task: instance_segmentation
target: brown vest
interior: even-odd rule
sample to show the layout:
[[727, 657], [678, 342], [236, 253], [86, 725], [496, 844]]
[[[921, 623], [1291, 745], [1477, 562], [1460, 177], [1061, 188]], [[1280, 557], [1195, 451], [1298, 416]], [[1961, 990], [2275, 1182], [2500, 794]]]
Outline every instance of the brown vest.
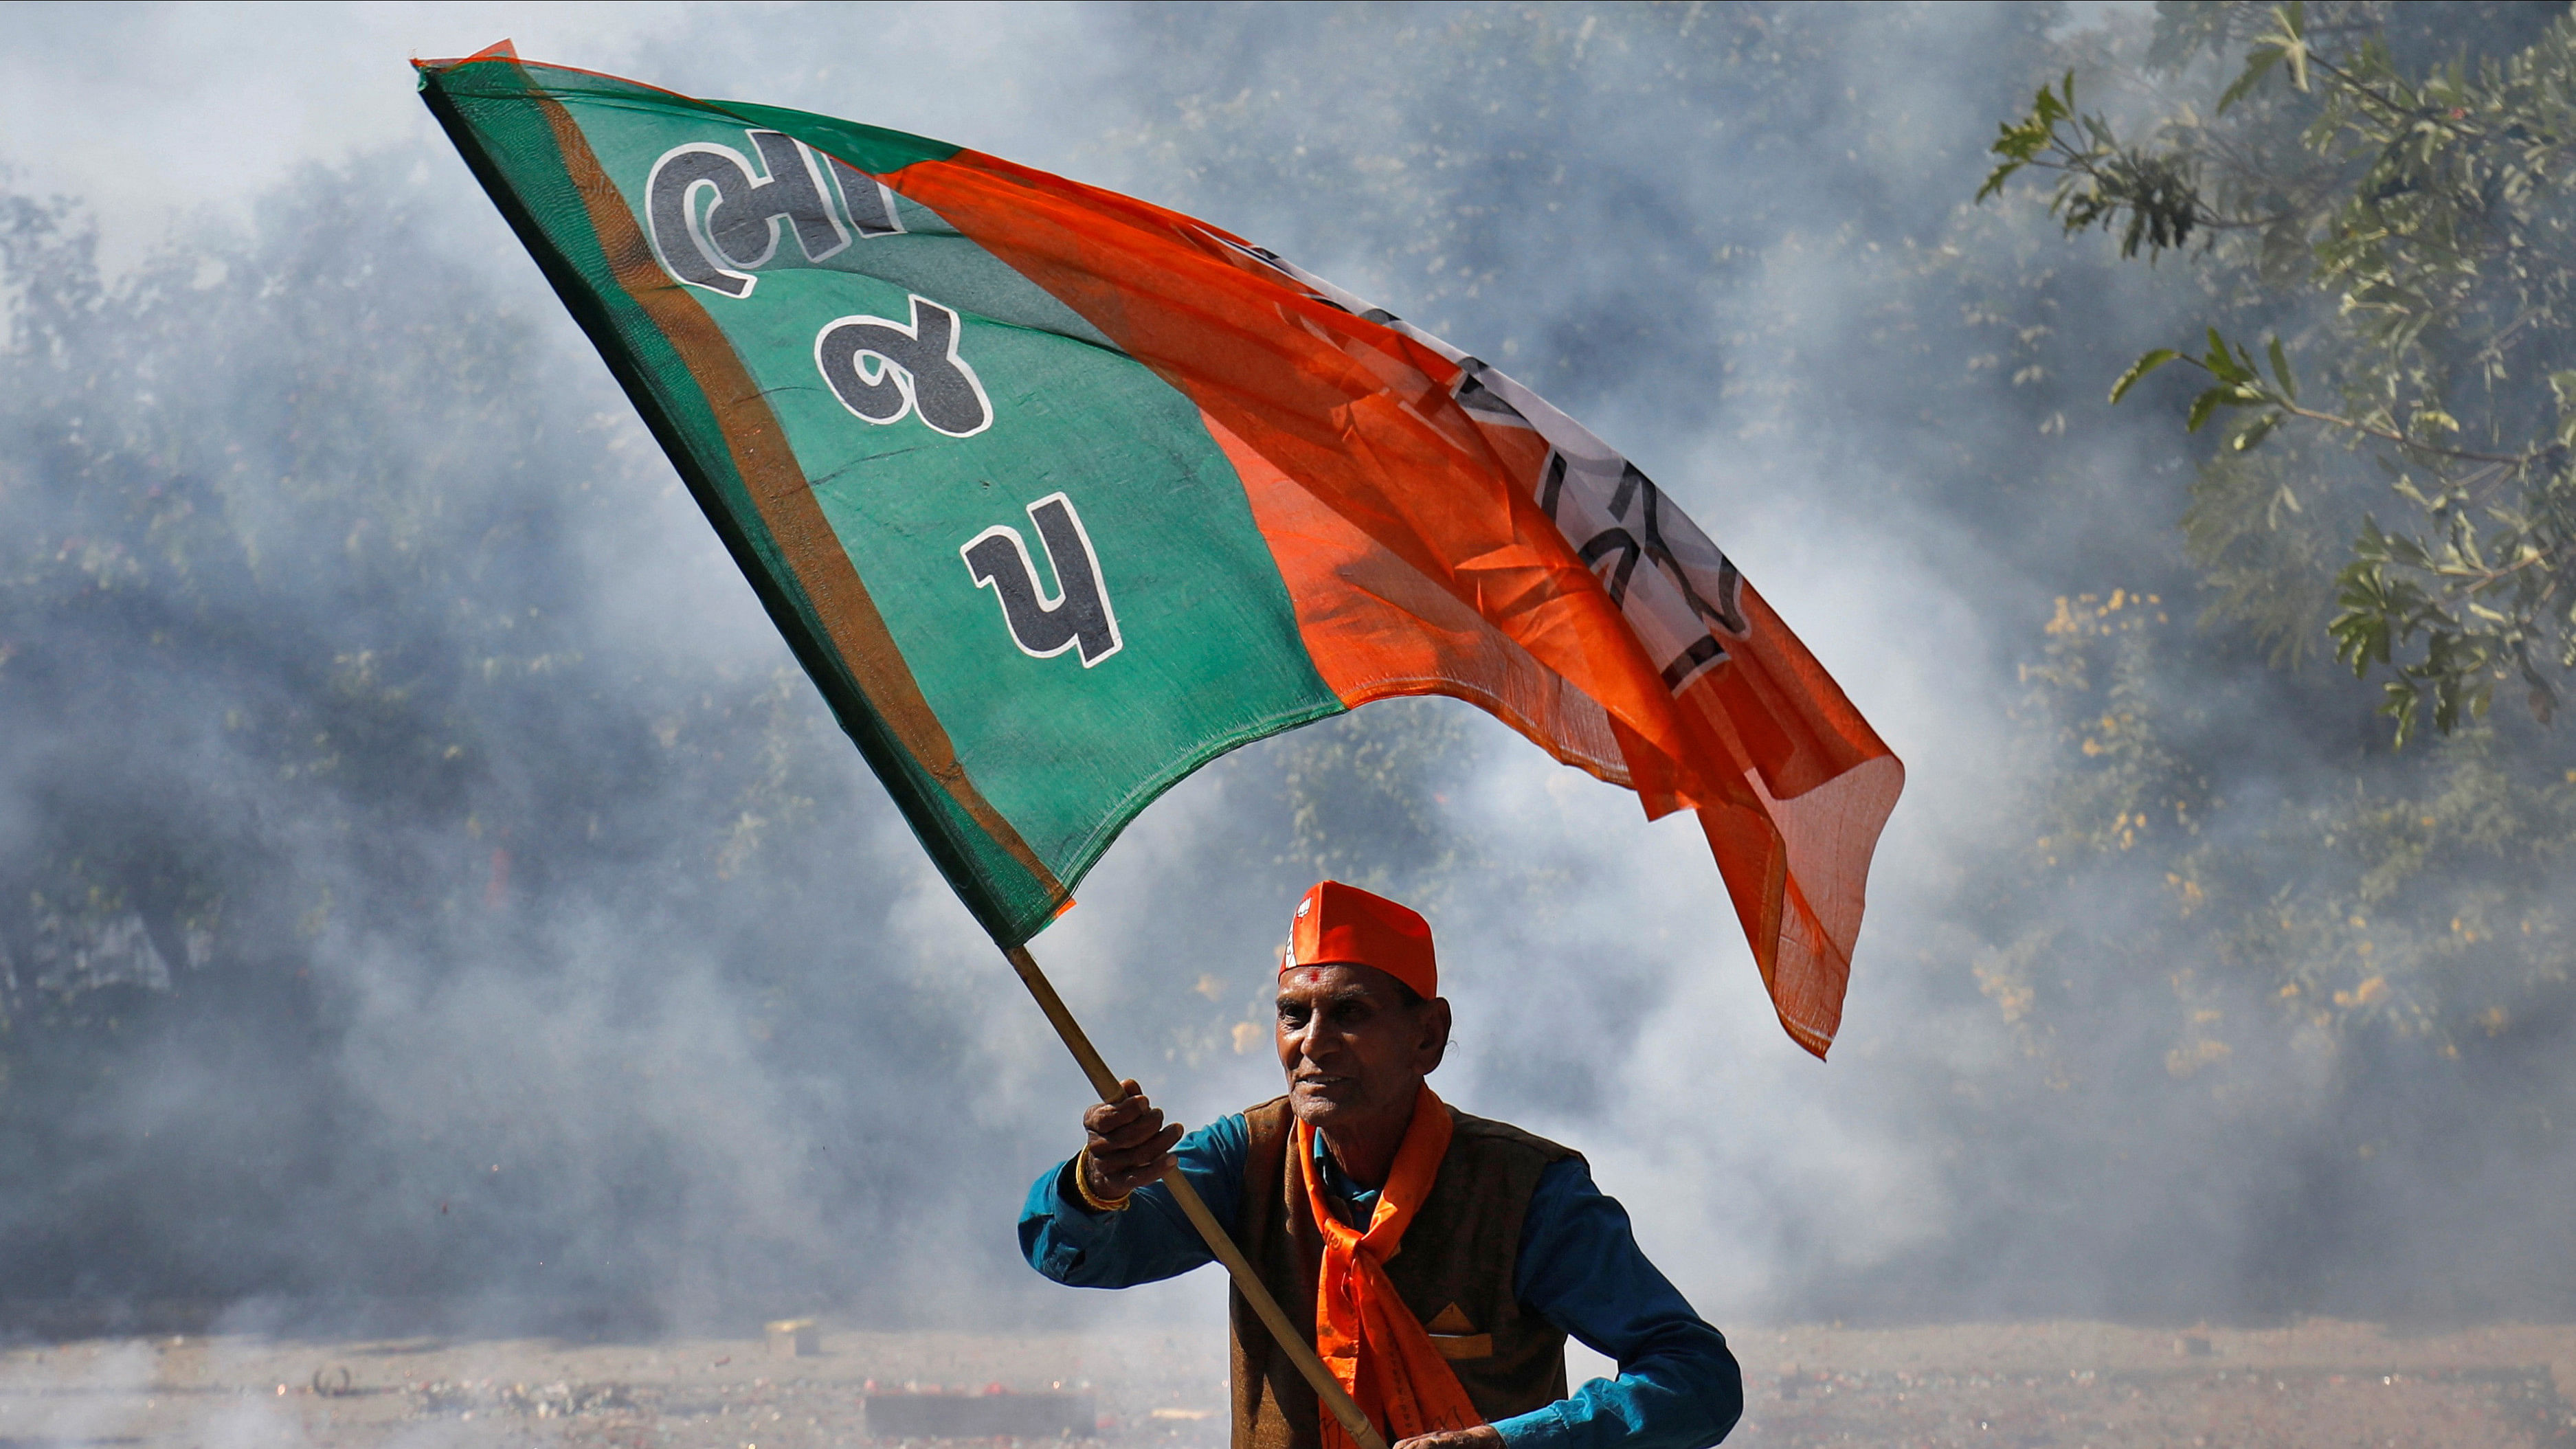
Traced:
[[[1431, 1334], [1480, 1414], [1489, 1422], [1531, 1411], [1566, 1396], [1565, 1335], [1544, 1319], [1521, 1311], [1513, 1291], [1523, 1219], [1541, 1174], [1551, 1164], [1579, 1154], [1523, 1131], [1449, 1109], [1455, 1129], [1433, 1187], [1385, 1270], [1402, 1299]], [[1250, 1140], [1237, 1241], [1291, 1320], [1300, 1325], [1311, 1347], [1322, 1244], [1294, 1157], [1297, 1138], [1284, 1096], [1246, 1112]], [[1237, 1292], [1231, 1293], [1233, 1449], [1319, 1449], [1317, 1397]]]

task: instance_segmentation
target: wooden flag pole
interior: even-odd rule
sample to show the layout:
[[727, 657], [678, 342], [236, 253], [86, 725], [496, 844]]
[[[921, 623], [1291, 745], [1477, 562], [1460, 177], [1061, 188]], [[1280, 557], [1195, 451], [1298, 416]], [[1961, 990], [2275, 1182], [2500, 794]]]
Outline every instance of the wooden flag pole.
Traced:
[[[1176, 1165], [1161, 1179], [1277, 1344], [1283, 1349], [1359, 1449], [1388, 1449], [1383, 1437], [1316, 1354], [1305, 1333], [1290, 1321], [1225, 1227], [1219, 1223]], [[1011, 965], [1104, 1102], [1116, 1100], [1123, 1084], [1104, 1061], [1024, 946], [1005, 950]]]

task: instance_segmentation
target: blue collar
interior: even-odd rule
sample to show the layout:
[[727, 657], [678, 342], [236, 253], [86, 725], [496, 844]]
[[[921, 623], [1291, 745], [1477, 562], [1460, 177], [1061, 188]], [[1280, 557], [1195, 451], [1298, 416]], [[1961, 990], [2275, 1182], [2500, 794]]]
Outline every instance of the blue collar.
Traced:
[[1341, 1167], [1327, 1148], [1322, 1134], [1317, 1133], [1314, 1139], [1313, 1156], [1320, 1170], [1319, 1179], [1329, 1206], [1345, 1209], [1341, 1214], [1345, 1223], [1366, 1232], [1379, 1196], [1379, 1189], [1359, 1186]]

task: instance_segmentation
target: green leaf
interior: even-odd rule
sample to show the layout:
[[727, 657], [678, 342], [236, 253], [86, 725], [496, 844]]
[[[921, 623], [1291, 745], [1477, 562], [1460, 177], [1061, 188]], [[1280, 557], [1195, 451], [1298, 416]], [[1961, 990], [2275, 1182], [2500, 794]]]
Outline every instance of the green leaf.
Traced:
[[2281, 526], [2281, 520], [2284, 510], [2293, 515], [2302, 514], [2304, 509], [2293, 489], [2286, 483], [2282, 483], [2277, 489], [2266, 511], [2266, 526], [2276, 532]]
[[2232, 405], [2231, 389], [2223, 385], [2206, 389], [2194, 399], [2187, 414], [2186, 432], [2197, 432], [2220, 406]]
[[2268, 340], [2269, 358], [2275, 377], [2288, 400], [2295, 404], [2298, 395], [2296, 382], [2287, 362], [2284, 349], [2277, 335]]
[[2067, 100], [2062, 101], [2044, 84], [2035, 96], [2030, 113], [2018, 121], [2000, 124], [1998, 137], [1990, 147], [1991, 153], [2004, 158], [1987, 177], [1974, 198], [1978, 204], [2000, 193], [2011, 176], [2040, 157], [2056, 137], [2056, 126], [2068, 117], [2072, 96], [2072, 72], [2065, 83]]
[[2562, 413], [2576, 412], [2576, 369], [2551, 372], [2549, 380], [2558, 406]]
[[2246, 452], [2259, 445], [2281, 421], [2282, 414], [2275, 412], [2262, 416], [2235, 435], [2230, 441], [2229, 446], [2235, 452]]
[[2134, 385], [2150, 373], [2182, 356], [2178, 350], [2160, 347], [2143, 354], [2116, 380], [2109, 394], [2109, 403], [2116, 405]]
[[2236, 351], [2225, 341], [2214, 326], [2207, 331], [2209, 350], [2199, 362], [2221, 382], [2234, 384], [2260, 380], [2248, 364], [2240, 361]]
[[2278, 28], [2274, 37], [2266, 37], [2278, 44], [2291, 67], [2293, 84], [2302, 93], [2309, 89], [2306, 65], [2309, 49], [2304, 33], [2304, 11], [2300, 0], [2292, 0], [2288, 6], [2275, 9], [2274, 15]]
[[2396, 720], [2394, 746], [2401, 749], [2408, 743], [2412, 735], [2419, 712], [2420, 701], [2416, 690], [2404, 683], [2392, 681], [2386, 687], [2386, 700], [2378, 711]]
[[2271, 68], [2283, 58], [2284, 52], [2279, 46], [2256, 47], [2249, 52], [2247, 68], [2222, 95], [2216, 107], [2216, 114], [2222, 115], [2253, 88]]

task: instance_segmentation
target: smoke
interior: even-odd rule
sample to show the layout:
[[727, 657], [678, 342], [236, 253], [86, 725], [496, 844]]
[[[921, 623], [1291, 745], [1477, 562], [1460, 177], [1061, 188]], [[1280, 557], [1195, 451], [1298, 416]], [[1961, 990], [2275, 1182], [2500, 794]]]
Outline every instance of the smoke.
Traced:
[[[1993, 124], [2073, 56], [2138, 39], [2131, 12], [1950, 7], [1420, 7], [363, 10], [270, 12], [36, 10], [0, 71], [0, 284], [13, 324], [0, 395], [0, 1236], [0, 1297], [139, 1322], [180, 1302], [235, 1323], [702, 1326], [825, 1308], [891, 1323], [1210, 1311], [1212, 1279], [1106, 1301], [1045, 1286], [1014, 1261], [1010, 1224], [1026, 1181], [1072, 1146], [1082, 1081], [838, 734], [607, 375], [408, 92], [402, 57], [464, 53], [511, 32], [527, 55], [940, 135], [1208, 215], [1501, 364], [1624, 447], [1748, 570], [1909, 764], [1911, 785], [1880, 856], [1842, 1044], [1818, 1066], [1778, 1031], [1700, 839], [1447, 702], [1388, 704], [1221, 760], [1147, 812], [1036, 948], [1113, 1063], [1193, 1123], [1271, 1095], [1264, 974], [1297, 891], [1324, 871], [1408, 895], [1433, 915], [1460, 1019], [1443, 1093], [1582, 1147], [1673, 1277], [1718, 1322], [1839, 1317], [2554, 1310], [2572, 1285], [2514, 1265], [2573, 1261], [2545, 1207], [2571, 1184], [2565, 1135], [2485, 1133], [2512, 1100], [2568, 1096], [2559, 1036], [2461, 1075], [2285, 1029], [2238, 1036], [2221, 1090], [2171, 1065], [2178, 1012], [2260, 1020], [2249, 986], [2206, 978], [2181, 1002], [2165, 881], [2114, 868], [2045, 899], [2011, 884], [2051, 789], [2027, 680], [2061, 596], [2156, 595], [2178, 641], [2130, 670], [2218, 799], [2300, 798], [2368, 735], [2282, 728], [2334, 715], [2333, 685], [2190, 642], [2193, 586], [2175, 527], [2188, 477], [2170, 414], [2100, 406], [2105, 380], [2195, 316], [2181, 273], [2123, 266], [2020, 208], [1969, 207]], [[2349, 1119], [2409, 1101], [2375, 1167], [2348, 1161]], [[2261, 872], [2296, 874], [2311, 842], [2241, 839]], [[2055, 1014], [2016, 1014], [2011, 993], [2036, 972]]]

